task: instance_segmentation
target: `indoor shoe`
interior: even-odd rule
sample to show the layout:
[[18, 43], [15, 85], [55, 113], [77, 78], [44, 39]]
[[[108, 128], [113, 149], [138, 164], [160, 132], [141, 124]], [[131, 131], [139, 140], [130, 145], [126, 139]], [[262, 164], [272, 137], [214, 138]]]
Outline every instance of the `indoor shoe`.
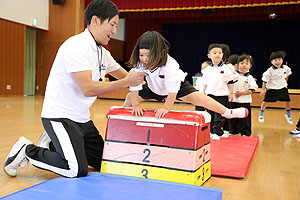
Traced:
[[49, 149], [49, 147], [51, 140], [49, 136], [45, 130], [41, 135], [38, 142], [38, 146], [41, 147]]
[[221, 138], [228, 138], [230, 134], [229, 131], [223, 131], [223, 136], [222, 134]]
[[300, 130], [298, 129], [294, 129], [296, 130], [293, 130], [288, 133], [293, 134], [295, 135], [300, 134]]
[[293, 125], [293, 122], [290, 116], [289, 118], [286, 113], [284, 116], [285, 117], [287, 122], [292, 125]]
[[263, 116], [259, 116], [258, 121], [261, 123], [265, 122], [264, 121], [264, 117]]
[[222, 116], [228, 119], [235, 118], [245, 118], [247, 117], [249, 112], [247, 108], [242, 107], [240, 108], [230, 109], [226, 109], [225, 113]]
[[27, 160], [25, 152], [26, 146], [33, 143], [24, 137], [20, 137], [16, 143], [13, 146], [5, 161], [5, 163], [3, 169], [6, 174], [12, 177], [16, 176], [17, 174], [17, 168], [26, 164], [28, 164], [28, 160]]
[[220, 140], [222, 138], [216, 134], [212, 134], [211, 132], [210, 136], [211, 140]]

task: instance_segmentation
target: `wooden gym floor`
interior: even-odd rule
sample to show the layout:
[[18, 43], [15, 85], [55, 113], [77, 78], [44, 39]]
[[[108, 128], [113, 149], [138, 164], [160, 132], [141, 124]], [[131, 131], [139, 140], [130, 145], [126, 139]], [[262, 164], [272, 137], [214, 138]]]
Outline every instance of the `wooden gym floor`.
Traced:
[[[300, 110], [292, 110], [292, 117], [295, 125], [289, 125], [284, 118], [285, 113], [284, 109], [266, 109], [265, 114], [265, 122], [261, 124], [257, 122], [259, 108], [252, 108], [253, 131], [252, 136], [259, 136], [259, 143], [247, 176], [245, 179], [239, 179], [219, 177], [211, 177], [203, 186], [223, 189], [223, 200], [300, 200], [300, 140], [289, 134], [289, 131], [294, 129], [300, 115]], [[43, 127], [41, 123], [40, 116], [43, 100], [43, 96], [14, 96], [6, 97], [2, 96], [0, 99], [0, 163], [3, 166], [6, 157], [15, 141], [21, 136], [24, 136], [36, 143], [40, 135], [43, 131]], [[1, 167], [0, 174], [0, 197], [4, 196], [44, 181], [58, 177], [56, 174], [46, 171], [38, 169], [29, 164], [27, 172], [24, 167], [18, 169], [18, 176], [15, 178], [11, 178], [6, 175]], [[91, 110], [91, 117], [99, 131], [104, 137], [106, 126], [106, 114], [110, 106], [121, 106], [124, 101], [116, 100], [111, 100], [97, 99]], [[194, 110], [194, 106], [187, 104], [175, 104], [174, 110]], [[146, 102], [142, 105], [147, 108], [158, 108], [161, 103], [151, 102]]]

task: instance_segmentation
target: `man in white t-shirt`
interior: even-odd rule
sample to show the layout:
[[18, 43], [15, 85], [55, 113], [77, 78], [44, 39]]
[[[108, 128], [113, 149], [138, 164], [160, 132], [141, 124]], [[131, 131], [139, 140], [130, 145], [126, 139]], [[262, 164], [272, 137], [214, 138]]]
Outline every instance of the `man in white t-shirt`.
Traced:
[[[143, 82], [146, 73], [130, 71], [129, 73], [118, 64], [107, 50], [102, 47], [102, 45], [107, 45], [112, 35], [116, 33], [116, 28], [119, 21], [119, 11], [115, 4], [108, 0], [95, 0], [90, 3], [85, 12], [85, 18], [87, 25], [85, 31], [66, 40], [59, 48], [48, 79], [43, 107], [41, 116], [45, 131], [40, 138], [38, 147], [24, 137], [20, 137], [13, 147], [6, 159], [4, 166], [4, 172], [10, 176], [16, 176], [17, 172], [17, 168], [29, 160], [36, 167], [50, 171], [66, 177], [79, 177], [86, 176], [88, 172], [88, 165], [99, 171], [101, 166], [101, 161], [104, 142], [99, 132], [90, 119], [90, 114], [89, 109], [92, 105], [98, 96], [112, 92], [119, 89], [138, 85]], [[102, 82], [107, 72], [119, 80], [108, 82]]]

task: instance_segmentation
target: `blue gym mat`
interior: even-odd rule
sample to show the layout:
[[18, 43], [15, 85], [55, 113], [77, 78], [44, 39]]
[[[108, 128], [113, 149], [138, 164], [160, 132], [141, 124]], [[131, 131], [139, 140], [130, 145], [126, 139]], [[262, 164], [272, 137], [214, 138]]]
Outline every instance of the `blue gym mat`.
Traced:
[[90, 199], [113, 200], [156, 200], [160, 199], [181, 200], [185, 199], [190, 200], [197, 200], [201, 199], [210, 200], [222, 200], [222, 189], [217, 189], [204, 187], [163, 181], [152, 180], [140, 178], [115, 175], [100, 173], [90, 173], [87, 177], [77, 178], [65, 178], [61, 177], [50, 180], [33, 186], [1, 198], [4, 200], [13, 200], [18, 199], [27, 200], [31, 199], [56, 200], [63, 200], [68, 199], [73, 200]]

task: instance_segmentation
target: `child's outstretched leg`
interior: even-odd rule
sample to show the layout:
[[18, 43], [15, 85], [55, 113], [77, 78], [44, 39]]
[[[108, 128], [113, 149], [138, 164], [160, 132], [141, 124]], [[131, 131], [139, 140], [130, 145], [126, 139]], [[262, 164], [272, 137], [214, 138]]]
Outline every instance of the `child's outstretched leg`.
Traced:
[[[132, 92], [129, 92], [126, 96], [126, 98], [122, 106], [123, 107], [133, 107], [131, 99]], [[137, 103], [139, 103], [145, 101], [144, 99], [139, 96], [137, 96]]]
[[132, 105], [130, 97], [130, 93], [129, 92], [126, 96], [125, 100], [122, 106], [123, 107], [131, 107]]
[[292, 125], [293, 123], [291, 116], [291, 112], [290, 101], [287, 101], [286, 104], [286, 114], [284, 115], [288, 123]]
[[264, 122], [264, 117], [263, 114], [264, 116], [264, 111], [267, 105], [267, 102], [263, 101], [261, 107], [258, 120], [261, 124], [262, 123]]
[[209, 97], [202, 93], [198, 92], [194, 92], [180, 98], [182, 100], [188, 103], [192, 103], [194, 105], [198, 106], [202, 106], [212, 111], [216, 112], [220, 114], [224, 117], [229, 119], [232, 118], [244, 118], [248, 116], [248, 110], [245, 108], [241, 108], [229, 109], [224, 106], [210, 97]]

